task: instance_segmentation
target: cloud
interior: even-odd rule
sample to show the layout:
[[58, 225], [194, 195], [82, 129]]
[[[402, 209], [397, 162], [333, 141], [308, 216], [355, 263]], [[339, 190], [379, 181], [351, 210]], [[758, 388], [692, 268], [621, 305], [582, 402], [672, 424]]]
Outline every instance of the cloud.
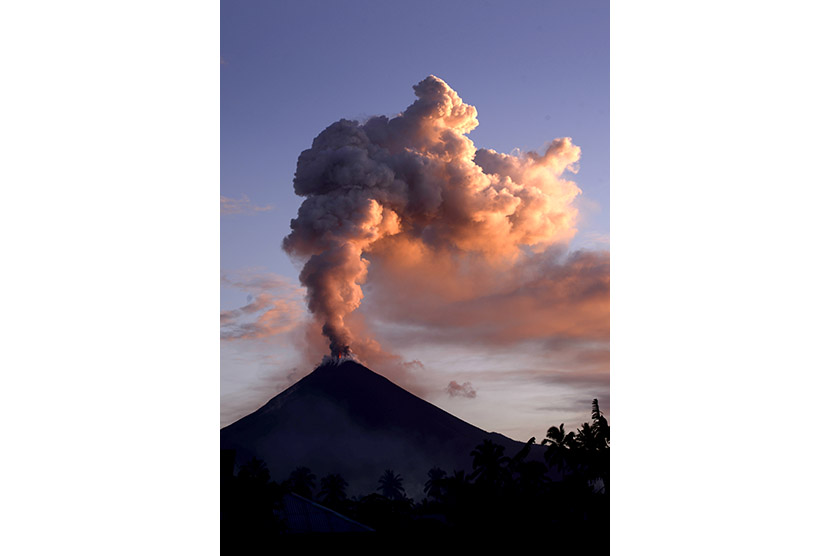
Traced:
[[[567, 243], [576, 234], [577, 210], [574, 201], [581, 190], [563, 174], [577, 172], [580, 150], [568, 137], [553, 140], [542, 152], [504, 154], [477, 148], [466, 135], [478, 125], [476, 108], [467, 104], [442, 80], [431, 75], [413, 87], [417, 100], [397, 117], [375, 116], [362, 123], [342, 119], [321, 132], [299, 157], [294, 182], [295, 193], [305, 198], [282, 245], [287, 252], [305, 263], [299, 279], [308, 289], [308, 307], [319, 321], [333, 353], [348, 352], [355, 339], [347, 319], [363, 303], [363, 284], [379, 282], [375, 264], [386, 266], [388, 276], [405, 269], [418, 275], [403, 278], [410, 283], [425, 275], [432, 286], [442, 282], [453, 290], [438, 297], [464, 299], [465, 282], [480, 280], [489, 283], [512, 270], [530, 256]], [[418, 287], [409, 294], [412, 307], [429, 289]]]
[[296, 328], [303, 320], [306, 313], [301, 301], [302, 289], [292, 284], [287, 278], [275, 274], [246, 271], [222, 276], [222, 284], [250, 293], [251, 302], [239, 308], [220, 312], [220, 336], [223, 340], [262, 339], [288, 332]]
[[494, 266], [486, 261], [447, 256], [434, 252], [416, 252], [399, 244], [387, 246], [390, 252], [372, 261], [373, 273], [365, 287], [372, 293], [362, 309], [376, 328], [388, 328], [387, 334], [396, 336], [396, 344], [441, 343], [510, 346], [537, 340], [599, 343], [607, 345], [609, 334], [610, 281], [608, 252], [580, 251], [568, 254], [547, 253], [527, 256], [507, 267]]
[[450, 397], [457, 397], [476, 398], [476, 391], [470, 382], [464, 382], [463, 384], [459, 384], [455, 381], [450, 381], [445, 390]]
[[296, 284], [293, 280], [285, 276], [274, 273], [266, 272], [256, 268], [248, 268], [229, 272], [223, 272], [220, 276], [220, 280], [223, 285], [241, 290], [246, 292], [255, 294], [271, 290], [277, 290], [293, 297], [304, 295], [304, 289]]
[[259, 212], [269, 211], [273, 209], [273, 205], [261, 206], [257, 206], [251, 203], [250, 199], [244, 193], [241, 198], [235, 199], [223, 196], [220, 196], [220, 211], [222, 215], [239, 214], [247, 214]]
[[[296, 327], [304, 313], [302, 306], [290, 300], [277, 299], [268, 294], [259, 294], [254, 302], [239, 309], [220, 312], [221, 338], [227, 340], [264, 338], [289, 331]], [[256, 319], [247, 323], [242, 320], [247, 314], [256, 314]]]
[[605, 351], [606, 364], [591, 368], [575, 370], [567, 370], [540, 368], [492, 372], [488, 375], [491, 380], [516, 383], [536, 383], [542, 385], [568, 386], [576, 388], [594, 391], [607, 390], [609, 377], [607, 366], [607, 351]]

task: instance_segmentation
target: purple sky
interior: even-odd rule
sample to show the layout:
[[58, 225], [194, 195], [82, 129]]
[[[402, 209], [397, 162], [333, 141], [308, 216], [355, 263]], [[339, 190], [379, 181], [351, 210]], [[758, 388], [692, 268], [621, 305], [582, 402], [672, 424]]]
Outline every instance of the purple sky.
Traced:
[[[499, 2], [421, 2], [412, 6], [383, 2], [223, 2], [221, 17], [221, 191], [224, 201], [221, 225], [222, 311], [238, 311], [264, 293], [280, 301], [292, 317], [283, 315], [275, 335], [222, 341], [222, 425], [249, 413], [311, 369], [297, 346], [297, 330], [306, 316], [295, 312], [303, 307], [297, 269], [280, 247], [302, 200], [293, 194], [292, 181], [298, 156], [321, 130], [341, 118], [361, 120], [376, 114], [394, 116], [415, 100], [411, 87], [432, 73], [447, 82], [465, 102], [478, 108], [479, 127], [468, 135], [477, 146], [504, 153], [538, 151], [556, 137], [571, 137], [582, 152], [578, 173], [570, 178], [580, 187], [578, 232], [568, 249], [607, 249], [609, 232], [609, 19], [607, 2], [543, 2], [510, 4]], [[588, 419], [591, 399], [599, 396], [602, 408], [608, 412], [607, 345], [574, 348], [556, 337], [501, 346], [470, 342], [404, 341], [405, 327], [396, 330], [395, 323], [379, 323], [366, 319], [381, 347], [410, 364], [423, 397], [473, 424], [523, 440], [532, 435], [541, 438], [549, 426], [563, 422], [572, 427]], [[449, 395], [449, 382], [471, 385], [477, 396]], [[370, 288], [363, 303], [369, 312], [372, 300]]]

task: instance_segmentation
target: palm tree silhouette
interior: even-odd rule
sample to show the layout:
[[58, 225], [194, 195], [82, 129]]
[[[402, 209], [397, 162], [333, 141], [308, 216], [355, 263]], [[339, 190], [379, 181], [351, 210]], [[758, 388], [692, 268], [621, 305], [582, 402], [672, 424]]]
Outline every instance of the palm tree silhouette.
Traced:
[[591, 471], [593, 476], [602, 480], [604, 493], [609, 494], [610, 464], [610, 428], [607, 421], [600, 410], [597, 398], [592, 401], [592, 418], [593, 422], [591, 426], [592, 438], [592, 445], [594, 452], [590, 462], [592, 467]]
[[604, 447], [610, 447], [610, 428], [605, 418], [599, 408], [597, 399], [594, 399], [592, 403], [592, 414], [594, 434], [598, 441], [598, 443], [604, 445]]
[[387, 468], [379, 480], [379, 486], [377, 490], [381, 491], [382, 495], [389, 499], [398, 500], [404, 499], [405, 495], [405, 492], [402, 485], [402, 477], [393, 473], [395, 472]]
[[545, 459], [550, 466], [556, 466], [563, 471], [567, 468], [569, 457], [576, 446], [575, 436], [573, 432], [565, 433], [564, 426], [564, 422], [558, 427], [550, 427], [547, 432], [546, 438], [542, 441], [542, 445], [547, 445], [548, 447], [544, 455]]
[[299, 467], [290, 473], [287, 483], [290, 490], [297, 494], [306, 498], [311, 499], [316, 482], [316, 477], [308, 467]]
[[455, 470], [453, 474], [444, 479], [445, 487], [448, 492], [451, 491], [455, 493], [459, 492], [465, 489], [468, 484], [468, 478], [463, 470]]
[[601, 479], [605, 493], [608, 493], [610, 469], [610, 428], [598, 405], [598, 399], [593, 399], [592, 404], [592, 423], [583, 423], [576, 433], [572, 432], [565, 434], [564, 425], [549, 428], [546, 439], [541, 444], [549, 446], [545, 454], [545, 458], [549, 465], [555, 465], [561, 470], [582, 481], [592, 482]]
[[577, 447], [582, 450], [593, 450], [596, 448], [594, 434], [594, 430], [588, 422], [582, 424], [581, 428], [577, 430], [575, 438]]
[[261, 484], [267, 484], [270, 480], [270, 473], [263, 460], [261, 460], [255, 457], [240, 467], [238, 475], [239, 479], [246, 482]]
[[263, 460], [255, 458], [241, 466], [236, 477], [232, 476], [223, 486], [220, 521], [223, 547], [232, 546], [245, 552], [253, 553], [255, 547], [265, 539], [285, 529], [285, 524], [275, 513], [282, 505], [283, 490], [271, 480], [269, 471]]
[[348, 484], [340, 474], [329, 474], [321, 479], [321, 484], [320, 495], [323, 503], [332, 507], [340, 506], [346, 499], [346, 489]]
[[428, 497], [439, 499], [443, 491], [444, 481], [446, 474], [446, 472], [438, 467], [434, 467], [428, 471], [428, 479], [425, 485], [424, 491]]
[[476, 483], [483, 483], [489, 486], [496, 487], [502, 485], [505, 480], [509, 475], [508, 465], [510, 458], [504, 456], [504, 446], [495, 443], [488, 439], [486, 439], [469, 454], [473, 457], [473, 472], [470, 477], [474, 479]]
[[509, 462], [509, 468], [515, 476], [513, 486], [517, 489], [516, 493], [526, 499], [530, 499], [543, 491], [550, 479], [546, 475], [548, 469], [546, 465], [539, 461], [525, 461], [530, 454], [531, 448], [535, 443], [535, 437], [531, 437], [522, 448]]

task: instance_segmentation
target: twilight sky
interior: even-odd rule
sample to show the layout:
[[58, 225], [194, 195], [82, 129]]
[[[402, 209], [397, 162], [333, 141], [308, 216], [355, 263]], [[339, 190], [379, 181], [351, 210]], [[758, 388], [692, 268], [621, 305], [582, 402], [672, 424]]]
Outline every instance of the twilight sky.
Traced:
[[[477, 128], [455, 120], [445, 125], [459, 141], [442, 171], [425, 171], [425, 182], [448, 198], [453, 175], [464, 174], [464, 180], [486, 179], [503, 194], [483, 205], [483, 195], [462, 198], [453, 220], [430, 218], [428, 228], [446, 233], [394, 233], [363, 251], [368, 264], [360, 306], [347, 317], [356, 353], [366, 365], [433, 403], [478, 426], [522, 440], [542, 437], [549, 426], [563, 422], [571, 428], [588, 419], [592, 397], [609, 413], [608, 374], [609, 23], [607, 2], [547, 2], [498, 2], [422, 2], [410, 7], [385, 2], [269, 2], [223, 3], [221, 18], [221, 194], [222, 426], [245, 415], [312, 370], [329, 348], [306, 305], [298, 274], [304, 260], [291, 261], [281, 245], [304, 199], [294, 194], [293, 180], [299, 156], [325, 128], [344, 117], [361, 125], [374, 115], [394, 119], [417, 100], [413, 87], [432, 74], [443, 81], [431, 99], [458, 98], [454, 106], [478, 121]], [[437, 157], [434, 137], [417, 130], [399, 141], [402, 151], [418, 143], [420, 161]], [[419, 229], [423, 218], [398, 209], [395, 219]], [[528, 223], [515, 238], [503, 232], [509, 215], [514, 231], [519, 220]], [[533, 192], [542, 190], [543, 202], [532, 205]], [[503, 198], [509, 176], [510, 199]]]

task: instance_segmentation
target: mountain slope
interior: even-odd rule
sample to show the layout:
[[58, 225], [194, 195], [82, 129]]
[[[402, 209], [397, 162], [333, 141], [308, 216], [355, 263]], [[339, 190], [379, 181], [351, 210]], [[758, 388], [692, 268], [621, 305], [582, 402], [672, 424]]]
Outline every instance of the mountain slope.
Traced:
[[[320, 478], [329, 473], [339, 473], [350, 483], [349, 494], [366, 494], [377, 490], [378, 479], [385, 469], [392, 469], [403, 476], [407, 496], [421, 498], [429, 468], [438, 466], [449, 472], [458, 469], [470, 470], [470, 451], [486, 438], [505, 446], [505, 455], [513, 456], [523, 445], [496, 433], [488, 433], [417, 397], [356, 362], [347, 361], [337, 365], [323, 365], [271, 400], [258, 410], [221, 430], [220, 441], [222, 449], [236, 449], [238, 465], [255, 456], [264, 460], [275, 480], [283, 480], [297, 466], [307, 466]], [[537, 459], [542, 449], [533, 453]]]

